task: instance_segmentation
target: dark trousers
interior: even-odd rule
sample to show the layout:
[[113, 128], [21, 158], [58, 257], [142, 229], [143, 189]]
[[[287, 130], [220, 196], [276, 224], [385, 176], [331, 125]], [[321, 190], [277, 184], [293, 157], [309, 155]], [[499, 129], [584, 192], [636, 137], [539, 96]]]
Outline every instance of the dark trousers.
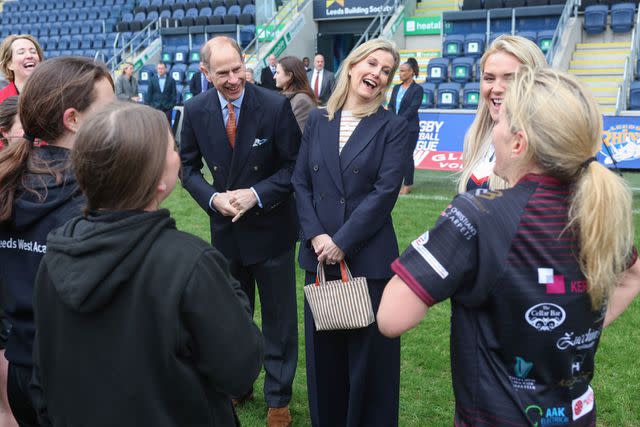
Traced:
[[295, 246], [291, 250], [260, 263], [244, 266], [237, 261], [230, 261], [231, 274], [238, 280], [249, 299], [253, 310], [255, 302], [255, 288], [257, 284], [261, 304], [262, 322], [262, 331], [264, 339], [264, 365], [266, 373], [265, 377], [264, 392], [266, 402], [269, 407], [280, 407], [287, 406], [291, 399], [293, 381], [297, 364], [298, 349], [297, 328], [297, 311], [295, 277]]
[[414, 174], [415, 166], [414, 162], [413, 155], [417, 142], [419, 134], [418, 132], [410, 132], [407, 136], [406, 150], [405, 157], [405, 162], [404, 185], [409, 186], [413, 185], [414, 181]]
[[[393, 427], [398, 425], [399, 388], [400, 378], [400, 338], [388, 339], [379, 332], [376, 322], [363, 329], [339, 331], [316, 331], [311, 311], [305, 299], [305, 329], [307, 380], [310, 415], [313, 427]], [[374, 312], [377, 312], [386, 280], [377, 280], [367, 279]], [[314, 283], [316, 273], [307, 272], [305, 283]], [[335, 276], [327, 280], [336, 280]]]
[[7, 389], [9, 404], [16, 420], [21, 427], [38, 427], [37, 415], [34, 406], [32, 397], [29, 386], [32, 375], [32, 368], [10, 363], [8, 368]]

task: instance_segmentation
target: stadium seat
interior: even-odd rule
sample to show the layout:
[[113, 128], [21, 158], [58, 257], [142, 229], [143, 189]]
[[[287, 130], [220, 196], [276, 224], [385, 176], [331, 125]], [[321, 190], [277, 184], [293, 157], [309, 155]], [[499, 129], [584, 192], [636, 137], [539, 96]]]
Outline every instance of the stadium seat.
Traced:
[[466, 83], [472, 80], [473, 76], [473, 67], [475, 62], [474, 58], [468, 57], [459, 57], [453, 59], [451, 63], [451, 81], [461, 83]]
[[106, 47], [106, 35], [104, 34], [97, 34], [94, 39], [93, 42], [92, 47], [95, 49], [102, 49]]
[[429, 62], [427, 66], [427, 82], [438, 83], [444, 82], [448, 80], [449, 58], [432, 58]]
[[211, 8], [209, 7], [205, 7], [201, 9], [200, 8], [198, 16], [203, 16], [207, 17], [212, 15], [213, 13]]
[[55, 36], [53, 36], [48, 39], [45, 50], [49, 51], [53, 50], [57, 50], [58, 46], [59, 37]]
[[225, 6], [219, 6], [214, 9], [213, 14], [215, 16], [219, 16], [223, 17], [226, 16], [227, 12], [227, 10]]
[[489, 39], [488, 47], [489, 45], [490, 47], [492, 43], [499, 37], [504, 34], [508, 34], [509, 33], [499, 32], [496, 32], [492, 33]]
[[525, 0], [504, 0], [504, 7], [507, 8], [524, 7], [526, 4]]
[[137, 13], [136, 13], [133, 19], [133, 21], [142, 22], [144, 22], [146, 18], [146, 13], [144, 12], [139, 12]]
[[635, 5], [634, 3], [620, 3], [611, 5], [611, 30], [615, 33], [623, 33], [631, 31], [634, 23]]
[[188, 67], [186, 73], [186, 82], [190, 82], [194, 74], [200, 71], [199, 63], [191, 63]]
[[215, 16], [208, 17], [208, 21], [209, 25], [222, 25], [223, 23], [223, 16], [219, 16], [213, 15]]
[[585, 32], [589, 34], [600, 34], [604, 32], [606, 28], [607, 19], [608, 11], [608, 7], [604, 5], [592, 5], [594, 6], [589, 6], [585, 9], [584, 16], [583, 27]]
[[531, 41], [535, 43], [537, 40], [537, 33], [533, 31], [519, 31], [521, 32], [517, 32], [517, 35], [530, 40]]
[[58, 43], [58, 50], [66, 50], [70, 48], [70, 37], [67, 35], [63, 36], [61, 36]]
[[176, 51], [176, 47], [174, 46], [167, 45], [166, 47], [165, 45], [161, 54], [161, 61], [165, 63], [166, 64], [172, 64], [175, 51]]
[[478, 33], [472, 33], [465, 36], [464, 45], [464, 50], [465, 56], [478, 57], [482, 56], [484, 49], [485, 35]]
[[555, 30], [545, 30], [543, 31], [539, 31], [537, 35], [536, 42], [539, 47], [545, 53], [549, 50], [553, 37]]
[[92, 49], [93, 47], [93, 39], [87, 38], [82, 38], [80, 41], [80, 48], [85, 49]]
[[152, 11], [148, 13], [144, 22], [143, 21], [143, 26], [145, 26], [145, 27], [151, 23], [152, 22], [158, 20], [159, 16], [159, 15], [158, 11]]
[[503, 0], [485, 0], [484, 3], [484, 8], [487, 9], [493, 9], [502, 8], [504, 7]]
[[461, 56], [463, 52], [464, 36], [455, 34], [456, 35], [449, 35], [444, 38], [443, 46], [442, 51], [444, 57], [454, 57]]
[[579, 10], [581, 11], [585, 11], [587, 7], [600, 4], [598, 0], [581, 0]]
[[255, 23], [254, 20], [254, 14], [250, 14], [242, 13], [238, 19], [239, 26], [240, 25], [251, 25]]
[[140, 84], [147, 84], [151, 78], [155, 75], [155, 67], [152, 65], [144, 65], [140, 70], [138, 74], [138, 77]]
[[236, 0], [222, 0], [224, 1], [224, 5], [228, 8], [229, 8], [234, 5], [238, 5], [238, 1]]
[[640, 81], [633, 81], [630, 86], [629, 101], [629, 110], [640, 110]]
[[242, 7], [242, 14], [250, 14], [255, 16], [256, 12], [255, 7], [255, 5], [251, 4], [247, 4], [243, 6]]
[[237, 25], [238, 23], [238, 16], [230, 14], [227, 14], [223, 19], [223, 24], [228, 25]]
[[479, 101], [480, 93], [480, 84], [476, 82], [470, 82], [465, 84], [463, 90], [462, 107], [466, 109], [476, 109], [478, 105]]
[[442, 83], [438, 86], [437, 99], [437, 103], [435, 107], [445, 109], [457, 109], [459, 102], [459, 97], [461, 86], [459, 83]]
[[188, 59], [188, 53], [189, 49], [188, 46], [177, 46], [175, 52], [174, 51], [173, 62], [176, 63], [186, 63]]
[[171, 77], [179, 84], [185, 81], [186, 68], [186, 64], [176, 64], [171, 68], [170, 73]]
[[243, 24], [240, 20], [244, 18], [242, 14], [239, 20], [240, 26], [239, 31], [240, 35], [240, 39], [239, 41], [242, 47], [247, 47], [255, 37], [255, 25], [251, 24]]
[[[129, 23], [130, 22], [120, 22], [116, 24], [116, 31], [119, 32], [128, 32], [130, 29], [131, 24], [133, 24], [133, 22]], [[139, 21], [138, 24], [140, 24]]]
[[241, 9], [239, 5], [231, 5], [227, 10], [227, 15], [233, 15], [237, 17], [239, 17], [241, 13]]
[[425, 82], [421, 84], [423, 91], [423, 96], [422, 103], [420, 108], [434, 108], [434, 103], [436, 88], [436, 83]]

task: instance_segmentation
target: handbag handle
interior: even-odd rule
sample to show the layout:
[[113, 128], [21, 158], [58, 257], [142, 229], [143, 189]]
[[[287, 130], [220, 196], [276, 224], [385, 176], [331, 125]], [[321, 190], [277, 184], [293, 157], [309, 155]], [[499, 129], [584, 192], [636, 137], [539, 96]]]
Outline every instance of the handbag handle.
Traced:
[[[351, 272], [344, 260], [340, 261], [340, 265], [341, 279], [344, 284], [354, 279]], [[318, 286], [322, 285], [326, 285], [326, 279], [324, 269], [324, 263], [319, 262], [318, 264], [315, 285]]]

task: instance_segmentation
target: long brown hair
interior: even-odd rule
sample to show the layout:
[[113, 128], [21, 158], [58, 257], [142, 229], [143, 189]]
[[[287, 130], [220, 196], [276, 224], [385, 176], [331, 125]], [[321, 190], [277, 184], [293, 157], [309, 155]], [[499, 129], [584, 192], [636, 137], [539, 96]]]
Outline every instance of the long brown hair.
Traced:
[[125, 102], [118, 102], [110, 105], [91, 118], [82, 126], [77, 134], [71, 157], [71, 162], [79, 185], [87, 199], [87, 211], [103, 209], [114, 210], [145, 209], [156, 197], [156, 187], [162, 176], [166, 160], [167, 146], [170, 130], [166, 117], [163, 113], [148, 106]]
[[27, 174], [48, 174], [55, 177], [57, 183], [61, 183], [65, 167], [53, 168], [32, 156], [34, 142], [41, 140], [53, 145], [67, 132], [62, 119], [67, 108], [74, 108], [80, 112], [85, 111], [95, 100], [94, 86], [100, 79], [107, 79], [113, 88], [113, 81], [109, 72], [104, 64], [95, 62], [91, 59], [78, 57], [58, 57], [46, 61], [37, 67], [28, 80], [20, 97], [19, 106], [19, 115], [26, 138], [16, 142], [0, 152], [0, 222], [5, 221], [11, 217], [15, 193], [19, 186], [28, 191], [33, 191], [26, 185], [25, 178]]
[[0, 70], [6, 77], [9, 82], [14, 82], [15, 78], [14, 72], [8, 68], [9, 64], [12, 60], [12, 43], [19, 39], [26, 39], [33, 43], [36, 49], [40, 62], [44, 61], [44, 54], [42, 48], [34, 37], [29, 34], [22, 34], [18, 35], [10, 35], [5, 38], [0, 45]]
[[279, 63], [282, 69], [285, 74], [290, 74], [291, 78], [288, 83], [287, 87], [282, 89], [284, 94], [291, 94], [304, 93], [317, 105], [318, 101], [315, 95], [311, 89], [309, 83], [305, 70], [304, 65], [301, 60], [293, 56], [287, 56], [280, 59]]
[[[0, 131], [9, 131], [14, 124], [18, 111], [18, 96], [12, 96], [5, 99], [0, 105]], [[10, 144], [5, 138], [0, 135], [0, 149], [3, 144]]]

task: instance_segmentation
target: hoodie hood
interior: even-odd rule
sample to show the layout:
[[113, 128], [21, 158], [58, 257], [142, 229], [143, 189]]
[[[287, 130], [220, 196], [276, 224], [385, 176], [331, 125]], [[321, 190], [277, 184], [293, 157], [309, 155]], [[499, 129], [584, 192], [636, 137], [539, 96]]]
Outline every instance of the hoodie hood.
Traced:
[[126, 285], [143, 262], [149, 250], [160, 234], [167, 228], [175, 228], [175, 223], [166, 209], [152, 212], [136, 211], [102, 213], [92, 216], [75, 218], [49, 234], [47, 241], [47, 252], [43, 260], [46, 264], [51, 281], [62, 301], [73, 310], [83, 313], [96, 311], [108, 303], [121, 286]]
[[[53, 168], [63, 168], [62, 183], [57, 183], [55, 177], [48, 174], [28, 174], [25, 178], [26, 187], [33, 191], [28, 191], [23, 188], [19, 189], [14, 202], [11, 220], [15, 229], [19, 231], [30, 229], [40, 222], [43, 218], [57, 214], [57, 210], [71, 208], [75, 211], [78, 205], [84, 204], [84, 198], [77, 183], [75, 176], [71, 170], [69, 163], [70, 149], [48, 145], [34, 148], [34, 155], [41, 161]], [[68, 203], [74, 199], [73, 203]]]

